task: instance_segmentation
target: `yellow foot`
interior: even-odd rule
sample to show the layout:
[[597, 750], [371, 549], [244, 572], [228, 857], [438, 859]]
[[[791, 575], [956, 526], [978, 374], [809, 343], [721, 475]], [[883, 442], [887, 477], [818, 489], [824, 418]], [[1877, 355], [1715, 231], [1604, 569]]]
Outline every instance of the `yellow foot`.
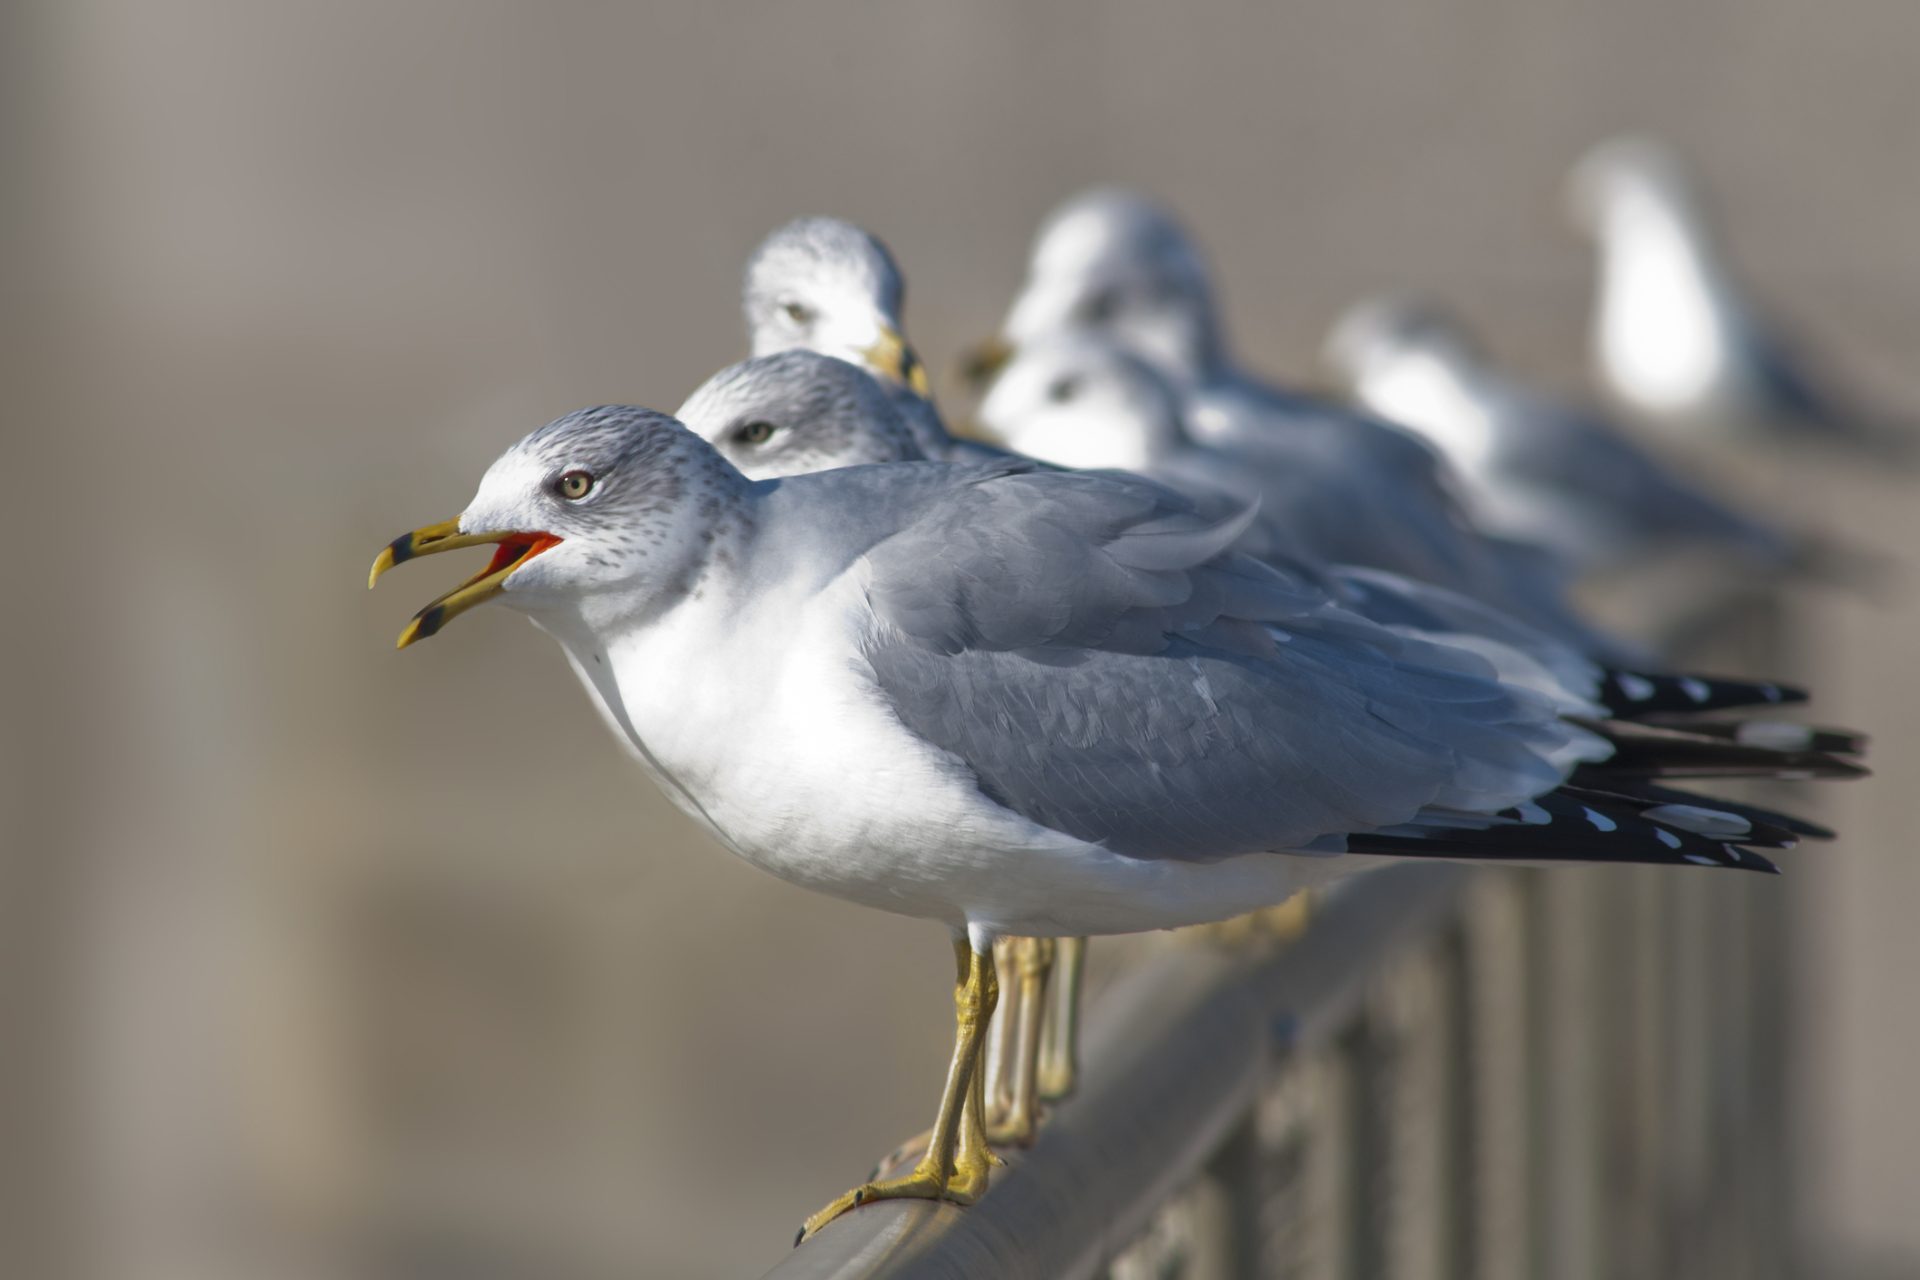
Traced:
[[911, 1172], [898, 1178], [866, 1182], [837, 1198], [805, 1222], [794, 1240], [796, 1246], [815, 1235], [826, 1225], [844, 1213], [871, 1202], [893, 1199], [945, 1200], [963, 1206], [975, 1203], [987, 1188], [990, 1168], [997, 1160], [989, 1156], [985, 1159], [959, 1159], [949, 1175], [929, 1159], [923, 1159]]
[[[923, 1158], [928, 1149], [933, 1135], [930, 1129], [904, 1141], [877, 1162], [868, 1174], [868, 1182], [879, 1181], [884, 1175]], [[1028, 1143], [1002, 1139], [994, 1136], [994, 1121], [990, 1120], [987, 1129], [987, 1140], [997, 1145], [1026, 1145]], [[991, 1165], [997, 1166], [1005, 1163], [1000, 1157], [988, 1151], [988, 1158]]]
[[1002, 1110], [990, 1112], [985, 1123], [986, 1138], [990, 1143], [997, 1146], [1028, 1147], [1035, 1141], [1042, 1116], [1038, 1108], [1021, 1109], [1009, 1107]]

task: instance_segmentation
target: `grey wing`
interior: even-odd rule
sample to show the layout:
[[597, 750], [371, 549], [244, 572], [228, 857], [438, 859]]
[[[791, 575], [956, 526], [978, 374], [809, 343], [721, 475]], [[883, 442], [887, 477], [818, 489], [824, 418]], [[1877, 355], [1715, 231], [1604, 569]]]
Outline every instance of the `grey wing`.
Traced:
[[1540, 549], [1521, 547], [1484, 536], [1470, 524], [1437, 454], [1405, 432], [1361, 415], [1300, 419], [1259, 445], [1242, 445], [1231, 450], [1226, 461], [1259, 482], [1265, 512], [1284, 523], [1312, 551], [1327, 562], [1364, 565], [1454, 590], [1502, 609], [1556, 635], [1583, 645], [1597, 641], [1565, 602], [1563, 569]]
[[1219, 549], [1235, 536], [1234, 526], [1207, 523], [1167, 490], [1118, 477], [1025, 474], [968, 486], [935, 518], [922, 520], [868, 553], [868, 591], [877, 621], [864, 650], [881, 694], [907, 729], [965, 764], [986, 796], [1037, 823], [1139, 858], [1210, 859], [1264, 850], [1303, 849], [1330, 835], [1394, 827], [1439, 810], [1490, 813], [1551, 788], [1594, 741], [1559, 721], [1545, 698], [1499, 684], [1481, 658], [1388, 631], [1331, 605], [1316, 588]]
[[1504, 469], [1519, 480], [1559, 494], [1588, 511], [1584, 525], [1625, 545], [1670, 539], [1713, 539], [1744, 546], [1755, 553], [1784, 559], [1792, 553], [1791, 539], [1731, 508], [1668, 467], [1611, 424], [1576, 407], [1517, 392], [1491, 407], [1514, 428], [1503, 433]]

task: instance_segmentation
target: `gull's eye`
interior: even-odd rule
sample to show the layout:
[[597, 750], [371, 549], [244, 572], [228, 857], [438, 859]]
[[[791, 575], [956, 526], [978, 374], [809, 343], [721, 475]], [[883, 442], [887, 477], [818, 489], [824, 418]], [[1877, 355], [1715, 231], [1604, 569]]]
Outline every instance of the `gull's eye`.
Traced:
[[592, 490], [595, 483], [595, 477], [588, 471], [576, 469], [566, 472], [558, 478], [555, 487], [560, 496], [569, 500], [577, 501], [587, 496]]
[[1082, 380], [1076, 375], [1067, 375], [1057, 379], [1048, 386], [1047, 393], [1048, 399], [1055, 404], [1069, 403], [1079, 395], [1082, 387]]
[[746, 423], [736, 428], [732, 434], [734, 441], [749, 445], [760, 445], [770, 440], [777, 431], [775, 424], [762, 420], [754, 420]]
[[798, 325], [809, 325], [814, 319], [814, 313], [812, 309], [799, 302], [788, 302], [783, 305], [782, 309], [789, 320]]
[[1119, 311], [1121, 299], [1118, 288], [1107, 288], [1096, 293], [1085, 301], [1080, 308], [1081, 320], [1090, 325], [1098, 326], [1108, 324]]

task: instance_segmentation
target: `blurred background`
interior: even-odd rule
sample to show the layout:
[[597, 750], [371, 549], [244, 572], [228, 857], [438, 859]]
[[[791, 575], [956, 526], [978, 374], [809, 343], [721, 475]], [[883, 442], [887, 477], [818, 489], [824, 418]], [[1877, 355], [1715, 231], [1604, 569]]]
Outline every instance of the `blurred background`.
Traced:
[[[1126, 182], [1169, 200], [1210, 247], [1238, 351], [1256, 370], [1311, 381], [1324, 328], [1361, 292], [1409, 287], [1456, 302], [1521, 369], [1579, 388], [1590, 261], [1560, 212], [1563, 170], [1591, 142], [1626, 127], [1671, 137], [1699, 164], [1737, 263], [1870, 396], [1920, 411], [1919, 7], [1890, 0], [1365, 0], [1305, 3], [549, 5], [20, 0], [0, 11], [7, 440], [13, 503], [0, 796], [13, 829], [0, 894], [4, 938], [0, 1233], [9, 1275], [116, 1277], [754, 1276], [779, 1257], [799, 1220], [922, 1124], [947, 1047], [949, 954], [937, 929], [804, 895], [709, 845], [614, 750], [552, 645], [507, 610], [486, 610], [426, 648], [395, 655], [394, 634], [448, 573], [361, 588], [370, 556], [397, 532], [454, 514], [504, 445], [566, 409], [618, 400], [668, 408], [743, 349], [736, 294], [743, 258], [766, 231], [796, 213], [839, 213], [882, 233], [908, 270], [912, 336], [937, 371], [1000, 319], [1039, 216], [1087, 183]], [[1920, 597], [1906, 578], [1877, 599], [1809, 593], [1801, 674], [1818, 684], [1818, 716], [1874, 732], [1878, 780], [1820, 793], [1845, 841], [1792, 856], [1777, 891], [1797, 919], [1799, 1222], [1817, 1276], [1920, 1276], [1919, 869], [1907, 846], [1920, 691], [1910, 671]], [[1898, 554], [1920, 534], [1914, 489], [1870, 470], [1782, 460], [1745, 478], [1794, 517]]]

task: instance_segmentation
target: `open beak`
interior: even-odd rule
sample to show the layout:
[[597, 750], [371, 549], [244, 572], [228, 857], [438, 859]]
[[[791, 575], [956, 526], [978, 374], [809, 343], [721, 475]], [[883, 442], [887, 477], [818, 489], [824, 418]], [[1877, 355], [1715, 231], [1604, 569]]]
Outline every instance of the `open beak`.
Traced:
[[413, 558], [487, 543], [496, 547], [491, 562], [481, 571], [421, 609], [398, 637], [398, 649], [437, 633], [447, 621], [502, 592], [506, 577], [533, 557], [560, 543], [562, 538], [543, 532], [508, 531], [462, 534], [455, 519], [417, 529], [394, 540], [375, 559], [368, 578], [370, 589], [388, 569]]
[[922, 398], [929, 397], [930, 383], [923, 364], [901, 334], [890, 326], [881, 326], [879, 339], [860, 353], [866, 364], [881, 376], [911, 389]]
[[997, 334], [977, 344], [963, 355], [960, 370], [962, 378], [971, 389], [977, 393], [983, 390], [1011, 360], [1015, 353], [1014, 346]]

